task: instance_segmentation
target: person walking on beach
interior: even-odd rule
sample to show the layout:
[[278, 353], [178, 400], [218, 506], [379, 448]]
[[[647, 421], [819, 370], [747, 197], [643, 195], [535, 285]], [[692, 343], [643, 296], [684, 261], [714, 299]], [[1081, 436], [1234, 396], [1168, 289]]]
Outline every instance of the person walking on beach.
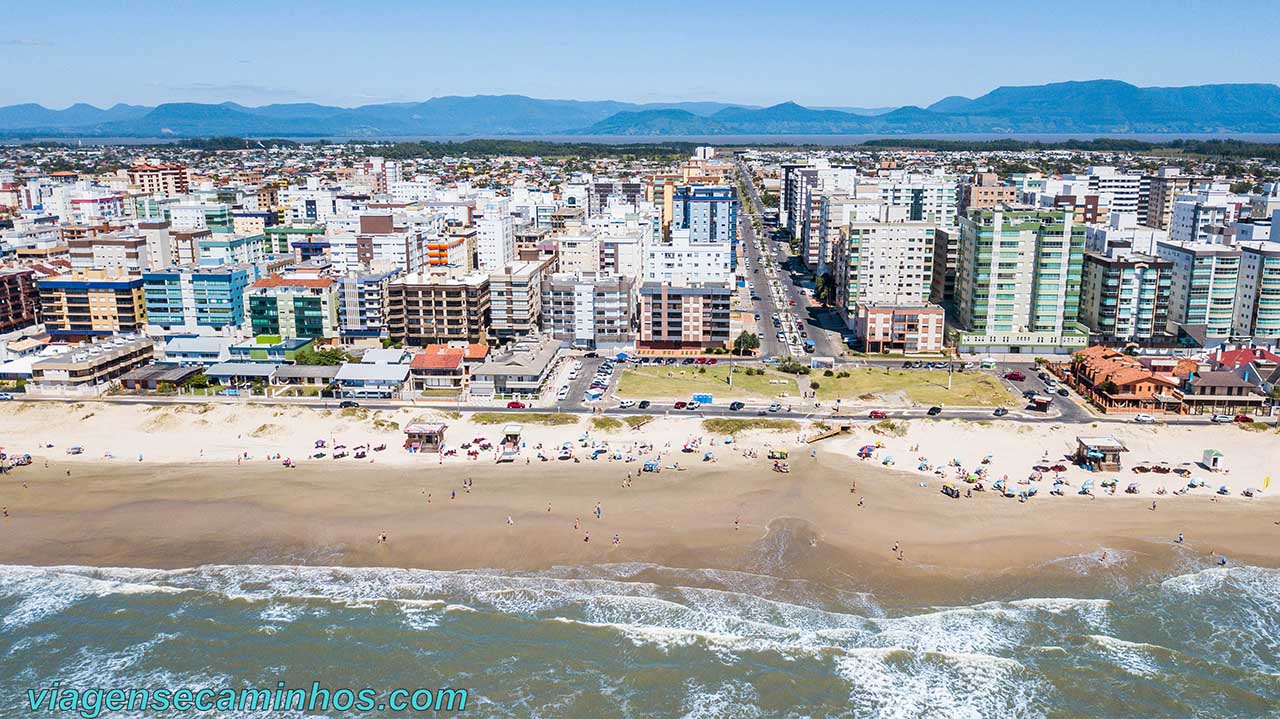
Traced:
[[585, 533], [584, 538], [584, 543], [589, 543], [590, 536], [589, 531]]
[[1155, 511], [1156, 509], [1157, 504], [1156, 501], [1153, 500], [1151, 507], [1151, 511]]
[[379, 534], [378, 541], [379, 544], [383, 544], [387, 543], [387, 535], [385, 531], [384, 531]]
[[513, 526], [514, 522], [512, 517], [509, 514], [506, 519], [506, 522], [508, 526]]
[[900, 543], [896, 540], [891, 550], [891, 552], [897, 552], [899, 551]]
[[1176, 540], [1175, 539], [1176, 543], [1182, 544], [1184, 541], [1184, 537], [1183, 533], [1179, 533]]
[[612, 543], [616, 546], [620, 544], [620, 538], [619, 534], [615, 533], [613, 536]]
[[598, 501], [595, 507], [595, 513], [598, 520], [602, 518], [602, 510], [600, 502]]
[[864, 505], [865, 498], [864, 497], [860, 497], [857, 504], [858, 507], [863, 507]]
[[735, 531], [739, 531], [740, 527], [740, 518], [735, 518], [734, 525], [734, 529]]
[[580, 529], [580, 518], [575, 518], [574, 528], [575, 530], [576, 531]]

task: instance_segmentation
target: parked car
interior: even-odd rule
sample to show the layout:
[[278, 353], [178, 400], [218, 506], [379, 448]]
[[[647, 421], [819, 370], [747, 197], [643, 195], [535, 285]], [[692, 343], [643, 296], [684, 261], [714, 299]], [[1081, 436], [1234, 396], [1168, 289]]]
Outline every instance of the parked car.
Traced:
[[1035, 390], [1025, 390], [1022, 394], [1025, 399], [1030, 399], [1038, 394]]
[[902, 368], [905, 369], [909, 369], [913, 366], [912, 362], [908, 360], [909, 361], [904, 361], [902, 364]]
[[1008, 410], [1003, 407], [999, 407], [994, 410], [993, 415], [997, 417], [1001, 417], [1008, 414]]
[[887, 413], [883, 411], [879, 410], [874, 410], [869, 413], [869, 418], [876, 420], [887, 419]]
[[618, 406], [622, 409], [627, 409], [632, 407], [636, 405], [636, 402], [632, 400], [621, 400]]
[[740, 401], [735, 401], [730, 403], [729, 408], [732, 411], [739, 411], [745, 407], [744, 403]]
[[584, 354], [583, 356], [586, 358], [598, 358], [599, 356], [598, 352], [592, 351]]
[[1240, 423], [1251, 423], [1255, 420], [1253, 418], [1246, 415], [1238, 415], [1234, 417], [1234, 421]]
[[561, 387], [557, 394], [557, 399], [561, 401], [567, 400], [569, 395], [569, 387], [565, 386], [566, 387]]
[[937, 416], [941, 414], [942, 410], [941, 406], [931, 406], [927, 412], [927, 416]]
[[507, 402], [507, 409], [524, 409], [528, 406], [524, 403], [519, 401], [512, 401]]
[[691, 401], [686, 404], [686, 409], [690, 411], [700, 409], [701, 403], [697, 401]]
[[707, 363], [707, 359], [703, 357], [699, 357], [694, 360], [694, 364], [701, 365]]
[[781, 411], [782, 405], [778, 403], [773, 403], [769, 405], [768, 410], [769, 412], [774, 413]]
[[678, 401], [674, 403], [674, 409], [681, 410], [685, 409], [688, 403], [684, 401]]
[[638, 404], [638, 408], [642, 410], [647, 409], [651, 406], [651, 402], [648, 400], [641, 400]]
[[14, 395], [10, 393], [0, 393], [0, 401], [9, 401], [14, 400]]
[[690, 365], [694, 364], [694, 360], [693, 358], [689, 358], [685, 357], [681, 362], [682, 365]]
[[344, 400], [339, 403], [339, 408], [355, 408], [360, 406], [358, 402], [351, 400]]
[[1157, 421], [1155, 417], [1149, 414], [1143, 413], [1134, 415], [1134, 422], [1145, 424], [1153, 424]]
[[1026, 380], [1026, 376], [1023, 372], [1016, 371], [1005, 372], [1004, 378], [1011, 381], [1021, 382]]
[[1058, 388], [1056, 392], [1059, 396], [1065, 397], [1069, 397], [1069, 391], [1065, 388]]
[[1229, 415], [1216, 414], [1211, 417], [1211, 421], [1215, 423], [1231, 423], [1235, 421], [1234, 417]]

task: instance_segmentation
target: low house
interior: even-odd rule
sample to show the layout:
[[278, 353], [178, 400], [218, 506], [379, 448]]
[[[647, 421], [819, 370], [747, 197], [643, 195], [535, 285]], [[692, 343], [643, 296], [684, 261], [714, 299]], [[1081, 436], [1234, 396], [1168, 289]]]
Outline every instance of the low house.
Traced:
[[138, 390], [157, 390], [162, 385], [169, 385], [178, 386], [202, 372], [204, 368], [195, 366], [177, 366], [158, 364], [154, 364], [132, 370], [121, 377], [121, 384], [125, 389]]
[[239, 361], [264, 362], [279, 364], [294, 362], [296, 353], [313, 348], [313, 340], [306, 338], [284, 338], [268, 335], [259, 335], [252, 339], [234, 344], [229, 349], [232, 360]]
[[256, 383], [273, 384], [275, 375], [280, 365], [264, 362], [228, 361], [211, 366], [205, 370], [205, 375], [209, 380], [211, 384], [228, 387], [239, 387], [252, 385]]
[[300, 385], [326, 386], [332, 383], [339, 370], [339, 365], [295, 365], [283, 365], [278, 368], [274, 377], [274, 383], [279, 385], [302, 386]]
[[1183, 403], [1186, 412], [1192, 414], [1217, 414], [1244, 415], [1256, 412], [1266, 404], [1266, 398], [1254, 384], [1233, 371], [1220, 370], [1194, 372], [1185, 385]]
[[446, 390], [461, 392], [465, 386], [467, 375], [467, 367], [465, 363], [465, 349], [441, 344], [430, 345], [413, 357], [410, 366], [410, 386], [415, 391]]
[[1069, 375], [1062, 366], [1055, 367], [1059, 375], [1066, 377], [1076, 390], [1104, 412], [1178, 412], [1183, 401], [1176, 378], [1154, 372], [1143, 365], [1138, 359], [1104, 346], [1093, 346], [1072, 355]]
[[346, 363], [340, 366], [334, 380], [342, 397], [393, 397], [399, 393], [407, 381], [410, 369], [409, 365], [395, 365], [364, 363]]
[[471, 371], [470, 392], [474, 397], [511, 396], [533, 397], [539, 395], [557, 363], [562, 357], [562, 347], [560, 341], [547, 337], [532, 336], [518, 342], [500, 354], [492, 357]]
[[392, 348], [377, 348], [366, 350], [360, 359], [361, 363], [372, 364], [405, 364], [409, 362], [412, 356], [412, 352], [404, 349]]
[[231, 359], [230, 347], [235, 343], [234, 339], [221, 337], [174, 337], [163, 345], [163, 355], [158, 361], [167, 364], [208, 367]]

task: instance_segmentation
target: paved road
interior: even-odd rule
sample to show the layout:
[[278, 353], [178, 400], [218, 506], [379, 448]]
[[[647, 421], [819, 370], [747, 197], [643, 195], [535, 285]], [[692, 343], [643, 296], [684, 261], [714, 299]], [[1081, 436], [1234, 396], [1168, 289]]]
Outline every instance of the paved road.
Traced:
[[[836, 311], [811, 304], [810, 298], [800, 291], [802, 281], [812, 287], [813, 279], [789, 253], [789, 244], [758, 236], [748, 215], [762, 213], [763, 207], [751, 173], [738, 159], [739, 174], [748, 193], [747, 203], [751, 206], [740, 217], [740, 236], [750, 258], [753, 270], [750, 276], [761, 300], [755, 303], [756, 310], [762, 317], [762, 343], [765, 356], [780, 356], [797, 354], [776, 339], [777, 330], [769, 319], [776, 314], [793, 316], [815, 346], [814, 355], [838, 357], [845, 351], [844, 328]], [[762, 252], [770, 257], [776, 270], [775, 279], [781, 283], [783, 300], [786, 309], [781, 310], [774, 304], [761, 258]]]

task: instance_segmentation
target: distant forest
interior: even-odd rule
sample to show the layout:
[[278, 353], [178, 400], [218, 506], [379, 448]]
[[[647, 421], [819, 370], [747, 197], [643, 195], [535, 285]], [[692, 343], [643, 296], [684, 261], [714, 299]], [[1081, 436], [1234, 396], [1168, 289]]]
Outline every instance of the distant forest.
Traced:
[[913, 149], [944, 151], [1009, 151], [1064, 150], [1143, 153], [1148, 152], [1166, 152], [1215, 158], [1223, 158], [1241, 160], [1254, 158], [1280, 161], [1280, 144], [1249, 142], [1238, 140], [1201, 140], [1179, 139], [1162, 142], [1150, 142], [1117, 138], [1102, 138], [1087, 140], [1069, 140], [1053, 143], [1009, 139], [982, 141], [976, 140], [947, 140], [902, 138], [870, 140], [860, 146], [867, 147]]

